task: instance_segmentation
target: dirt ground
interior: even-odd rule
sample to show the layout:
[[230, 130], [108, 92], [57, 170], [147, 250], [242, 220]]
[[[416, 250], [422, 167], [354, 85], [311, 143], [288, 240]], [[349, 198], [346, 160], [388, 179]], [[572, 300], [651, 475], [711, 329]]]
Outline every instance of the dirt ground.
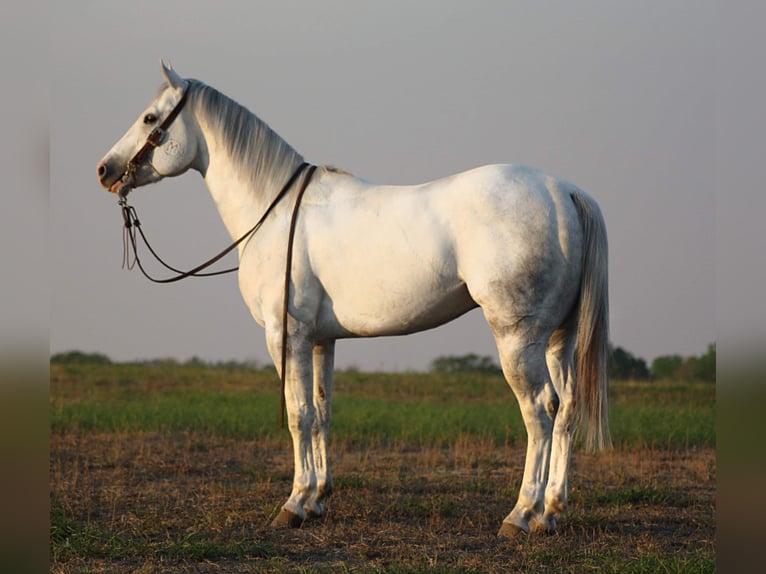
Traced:
[[616, 450], [596, 457], [575, 452], [570, 480], [570, 508], [560, 521], [558, 534], [522, 536], [511, 542], [498, 540], [495, 533], [515, 502], [523, 467], [524, 447], [461, 442], [448, 448], [419, 450], [402, 446], [381, 445], [360, 448], [349, 445], [333, 445], [335, 488], [326, 518], [306, 522], [300, 530], [274, 531], [268, 526], [290, 491], [293, 458], [287, 441], [252, 441], [178, 434], [87, 434], [65, 433], [51, 436], [51, 572], [232, 573], [243, 572], [584, 572], [714, 571], [715, 565], [716, 458], [714, 449], [678, 451], [650, 450]]

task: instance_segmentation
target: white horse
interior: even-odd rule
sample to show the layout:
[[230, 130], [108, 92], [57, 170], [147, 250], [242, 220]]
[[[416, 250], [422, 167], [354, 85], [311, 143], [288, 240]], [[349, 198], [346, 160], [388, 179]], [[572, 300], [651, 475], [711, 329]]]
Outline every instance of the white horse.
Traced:
[[269, 210], [259, 233], [238, 245], [240, 291], [255, 320], [265, 328], [267, 347], [284, 380], [288, 425], [293, 441], [295, 470], [292, 491], [273, 526], [297, 527], [308, 517], [322, 516], [332, 483], [328, 453], [328, 438], [335, 340], [343, 338], [409, 334], [438, 326], [480, 306], [496, 340], [503, 372], [519, 403], [528, 438], [525, 467], [517, 503], [501, 525], [499, 537], [541, 529], [552, 533], [567, 501], [567, 479], [575, 425], [579, 418], [589, 451], [609, 446], [606, 398], [606, 369], [608, 330], [607, 245], [604, 221], [595, 201], [574, 185], [523, 166], [489, 165], [417, 186], [377, 186], [337, 169], [320, 166], [312, 176], [297, 212], [287, 309], [285, 374], [280, 367], [287, 237], [296, 196], [294, 191], [274, 206], [270, 204], [294, 173], [305, 165], [301, 156], [251, 112], [202, 82], [184, 79], [163, 62], [164, 84], [146, 110], [98, 164], [98, 180], [103, 187], [124, 196], [131, 189], [194, 169], [202, 174], [231, 238], [241, 237]]

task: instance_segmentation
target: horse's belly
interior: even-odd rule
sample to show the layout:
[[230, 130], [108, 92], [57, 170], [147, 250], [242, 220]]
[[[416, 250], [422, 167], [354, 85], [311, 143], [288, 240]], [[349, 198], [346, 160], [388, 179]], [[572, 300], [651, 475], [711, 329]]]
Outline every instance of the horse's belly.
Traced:
[[395, 284], [388, 285], [389, 289], [385, 290], [385, 284], [358, 290], [351, 297], [348, 293], [343, 299], [335, 300], [329, 296], [324, 321], [320, 318], [319, 324], [340, 327], [342, 336], [353, 337], [368, 337], [407, 334], [436, 327], [454, 319], [477, 306], [463, 283], [454, 282], [448, 285], [436, 284], [430, 289], [398, 290]]

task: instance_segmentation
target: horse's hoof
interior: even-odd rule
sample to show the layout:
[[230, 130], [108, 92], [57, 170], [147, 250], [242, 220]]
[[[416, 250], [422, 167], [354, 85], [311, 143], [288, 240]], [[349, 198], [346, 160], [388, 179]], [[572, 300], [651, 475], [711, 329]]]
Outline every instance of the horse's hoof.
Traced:
[[306, 510], [307, 518], [312, 520], [324, 518], [325, 514], [324, 510], [320, 511], [315, 510], [311, 509], [304, 509]]
[[552, 516], [545, 516], [538, 520], [531, 523], [530, 526], [531, 531], [535, 533], [543, 533], [548, 535], [552, 535], [556, 534], [557, 530], [557, 524], [555, 518]]
[[503, 522], [497, 534], [498, 538], [506, 539], [510, 540], [514, 540], [522, 534], [528, 533], [522, 528], [514, 524]]
[[271, 522], [271, 527], [277, 529], [288, 529], [299, 528], [302, 526], [304, 519], [295, 513], [282, 509], [278, 516]]
[[324, 504], [320, 502], [316, 502], [303, 507], [306, 514], [307, 519], [318, 519], [324, 517], [326, 510]]

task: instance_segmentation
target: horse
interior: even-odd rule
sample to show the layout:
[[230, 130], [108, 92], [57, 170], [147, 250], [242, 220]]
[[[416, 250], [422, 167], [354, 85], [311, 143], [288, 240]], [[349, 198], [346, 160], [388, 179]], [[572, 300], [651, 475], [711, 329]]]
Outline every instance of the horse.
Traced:
[[[611, 447], [607, 416], [608, 301], [607, 239], [604, 218], [595, 200], [571, 183], [522, 165], [488, 165], [415, 186], [378, 185], [331, 166], [312, 166], [259, 117], [202, 81], [182, 78], [170, 65], [161, 60], [163, 83], [147, 108], [96, 166], [100, 186], [125, 198], [131, 190], [192, 170], [200, 172], [231, 238], [248, 239], [237, 244], [239, 289], [254, 320], [264, 328], [267, 348], [283, 381], [283, 392], [294, 456], [292, 491], [271, 525], [277, 528], [300, 527], [306, 519], [324, 516], [333, 485], [328, 446], [335, 345], [337, 339], [409, 334], [437, 327], [479, 306], [495, 340], [504, 377], [518, 401], [527, 436], [525, 467], [516, 504], [502, 522], [497, 536], [511, 539], [520, 533], [555, 532], [567, 503], [568, 474], [573, 442], [581, 441], [589, 452]], [[301, 196], [286, 200], [295, 193], [288, 188], [301, 178]], [[249, 235], [255, 221], [262, 223], [256, 235]]]

